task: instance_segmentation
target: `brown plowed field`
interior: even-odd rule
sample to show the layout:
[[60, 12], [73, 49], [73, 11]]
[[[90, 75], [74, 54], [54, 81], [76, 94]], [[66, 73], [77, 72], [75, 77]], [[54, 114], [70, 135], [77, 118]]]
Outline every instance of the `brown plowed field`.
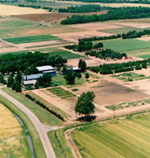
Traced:
[[62, 20], [66, 18], [66, 17], [70, 17], [75, 14], [78, 15], [87, 15], [100, 14], [104, 14], [108, 12], [106, 11], [101, 11], [99, 12], [83, 13], [72, 13], [74, 14], [70, 13], [52, 13], [36, 14], [32, 14], [18, 15], [14, 15], [14, 17], [15, 17], [26, 20], [34, 21], [38, 22], [42, 21], [51, 22], [55, 20]]

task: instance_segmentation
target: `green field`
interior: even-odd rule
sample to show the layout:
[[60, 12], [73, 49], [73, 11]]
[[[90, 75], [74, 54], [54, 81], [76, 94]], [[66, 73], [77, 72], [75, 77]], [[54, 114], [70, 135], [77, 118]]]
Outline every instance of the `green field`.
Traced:
[[42, 123], [48, 125], [54, 126], [57, 125], [57, 126], [62, 124], [62, 122], [58, 119], [49, 113], [47, 112], [39, 106], [31, 101], [29, 99], [22, 95], [13, 91], [8, 88], [3, 88], [2, 90], [4, 91], [14, 98], [20, 102], [32, 111], [38, 118], [41, 122]]
[[12, 18], [7, 20], [1, 21], [0, 22], [0, 29], [13, 28], [20, 27], [18, 28], [31, 26], [35, 25], [35, 22], [28, 21], [19, 19], [19, 20], [15, 18]]
[[69, 52], [70, 51], [59, 51], [55, 52], [52, 52], [48, 53], [50, 58], [52, 56], [58, 55], [62, 56], [64, 58], [68, 59], [81, 58], [86, 57], [84, 56], [83, 56]]
[[149, 158], [150, 152], [149, 148], [150, 144], [150, 123], [149, 125], [150, 119], [150, 115], [148, 114], [144, 114], [146, 115], [140, 115], [133, 117], [127, 117], [127, 119], [122, 119], [124, 120], [109, 122], [111, 123], [96, 124], [77, 129], [73, 131], [72, 136], [73, 139], [83, 158], [100, 158], [98, 157], [105, 158]]
[[36, 42], [49, 41], [54, 40], [58, 40], [60, 39], [56, 37], [51, 35], [37, 35], [33, 36], [27, 36], [12, 38], [6, 38], [2, 40], [4, 40], [11, 43], [15, 44], [28, 43]]
[[[52, 77], [52, 82], [51, 86], [56, 86], [56, 85], [60, 86], [63, 85], [67, 85], [66, 80], [65, 80], [63, 75], [59, 74], [55, 75], [57, 76]], [[75, 80], [75, 84], [71, 85], [73, 86], [77, 85], [81, 85], [87, 81], [83, 78], [79, 78], [81, 79], [76, 78]]]
[[[122, 40], [118, 39], [120, 40], [116, 39], [118, 40], [112, 40], [102, 41], [103, 44], [105, 49], [108, 48], [106, 49], [111, 49], [115, 51], [122, 52], [126, 51], [137, 50], [137, 51], [141, 49], [146, 49], [150, 48], [150, 43], [146, 41], [142, 41], [135, 39], [128, 39]], [[93, 43], [98, 43], [98, 41], [97, 41]]]
[[141, 31], [144, 29], [140, 28], [129, 27], [125, 27], [123, 28], [119, 28], [111, 29], [99, 30], [100, 32], [104, 32], [108, 33], [117, 34], [127, 33], [127, 32], [135, 30], [136, 31]]

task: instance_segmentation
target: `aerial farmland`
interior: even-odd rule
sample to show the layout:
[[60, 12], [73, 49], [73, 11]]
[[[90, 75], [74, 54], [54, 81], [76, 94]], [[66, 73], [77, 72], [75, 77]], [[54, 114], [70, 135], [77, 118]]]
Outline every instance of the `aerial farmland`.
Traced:
[[58, 158], [62, 157], [71, 158], [108, 158], [135, 157], [140, 158], [142, 157], [149, 158], [149, 134], [150, 92], [150, 13], [149, 9], [150, 5], [149, 1], [135, 3], [131, 1], [125, 3], [107, 0], [107, 3], [102, 0], [54, 1], [11, 1], [4, 2], [0, 2], [0, 110], [0, 157], [45, 158]]

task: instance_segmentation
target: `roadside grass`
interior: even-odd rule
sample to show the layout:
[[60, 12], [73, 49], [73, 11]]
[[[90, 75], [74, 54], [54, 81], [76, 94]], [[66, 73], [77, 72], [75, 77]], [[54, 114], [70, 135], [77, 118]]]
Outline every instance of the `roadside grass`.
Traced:
[[109, 33], [118, 34], [127, 33], [127, 32], [135, 30], [136, 31], [142, 31], [143, 29], [142, 28], [128, 27], [124, 27], [122, 28], [108, 29], [103, 30], [99, 30], [99, 31]]
[[0, 94], [0, 102], [1, 102], [5, 105], [12, 111], [16, 113], [24, 122], [28, 129], [32, 140], [33, 141], [33, 145], [35, 150], [36, 157], [45, 158], [46, 156], [43, 146], [38, 133], [35, 127], [29, 118], [18, 108], [11, 102], [2, 96]]
[[56, 52], [52, 52], [48, 53], [50, 58], [52, 56], [59, 55], [63, 57], [64, 58], [69, 59], [82, 58], [86, 56], [81, 55], [83, 56], [76, 54], [72, 53], [68, 51], [60, 51]]
[[21, 37], [9, 38], [2, 39], [4, 40], [11, 43], [15, 44], [28, 43], [36, 42], [47, 41], [55, 40], [59, 40], [60, 38], [50, 35], [37, 35], [33, 36], [25, 36]]
[[68, 118], [69, 116], [69, 115], [60, 109], [48, 102], [46, 100], [32, 92], [28, 92], [27, 94], [28, 94], [34, 98], [42, 103], [48, 107], [52, 110], [53, 110], [58, 113], [62, 115], [63, 117]]
[[[60, 129], [56, 131], [52, 131], [48, 132], [48, 136], [53, 148], [57, 158], [63, 158], [63, 154], [64, 152], [65, 157], [68, 158], [66, 157], [71, 158], [73, 158], [73, 156], [70, 148], [67, 143], [64, 135], [64, 130], [62, 129]], [[62, 154], [62, 152], [58, 144], [58, 142], [59, 142], [63, 151], [63, 152]], [[58, 141], [57, 143], [56, 137], [57, 137]]]
[[27, 98], [21, 94], [15, 92], [8, 88], [2, 88], [3, 92], [4, 91], [14, 98], [20, 102], [32, 111], [38, 118], [41, 122], [42, 123], [46, 125], [54, 126], [57, 125], [57, 126], [62, 124], [62, 122], [58, 119], [39, 106], [31, 101]]
[[[29, 146], [27, 139], [23, 130], [24, 130], [21, 126], [18, 121], [12, 113], [7, 107], [0, 103], [0, 150], [0, 157], [32, 157], [31, 154]], [[14, 141], [11, 141], [12, 140]]]
[[108, 123], [89, 125], [91, 126], [82, 127], [79, 129], [75, 129], [71, 134], [72, 137], [83, 158], [99, 157], [104, 158], [109, 157], [113, 158], [117, 157], [121, 158], [122, 157], [149, 157], [150, 151], [148, 147], [150, 144], [150, 129], [149, 131], [150, 126], [149, 121], [150, 121], [150, 117], [149, 113], [144, 115], [137, 115], [139, 116], [130, 117], [130, 119], [125, 119], [117, 121], [113, 121]]
[[[126, 51], [137, 50], [137, 51], [141, 49], [146, 49], [150, 48], [150, 46], [149, 42], [145, 41], [141, 41], [136, 39], [123, 39], [125, 40], [118, 39], [120, 40], [116, 39], [118, 40], [110, 40], [102, 41], [105, 49], [112, 49], [113, 51], [122, 52]], [[99, 42], [97, 41], [92, 43], [94, 43], [94, 44]]]

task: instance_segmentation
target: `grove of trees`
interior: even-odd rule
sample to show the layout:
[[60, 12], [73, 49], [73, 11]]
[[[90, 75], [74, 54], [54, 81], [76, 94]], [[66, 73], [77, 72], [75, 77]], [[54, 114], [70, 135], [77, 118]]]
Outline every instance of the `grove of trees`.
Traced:
[[150, 17], [150, 9], [147, 7], [124, 7], [122, 8], [114, 8], [110, 10], [105, 14], [99, 15], [96, 14], [92, 15], [73, 15], [70, 17], [66, 17], [68, 18], [63, 20], [62, 19], [61, 24], [66, 25], [70, 24], [85, 23], [101, 21], [102, 22], [110, 20], [128, 19], [135, 19], [142, 18], [146, 18]]

